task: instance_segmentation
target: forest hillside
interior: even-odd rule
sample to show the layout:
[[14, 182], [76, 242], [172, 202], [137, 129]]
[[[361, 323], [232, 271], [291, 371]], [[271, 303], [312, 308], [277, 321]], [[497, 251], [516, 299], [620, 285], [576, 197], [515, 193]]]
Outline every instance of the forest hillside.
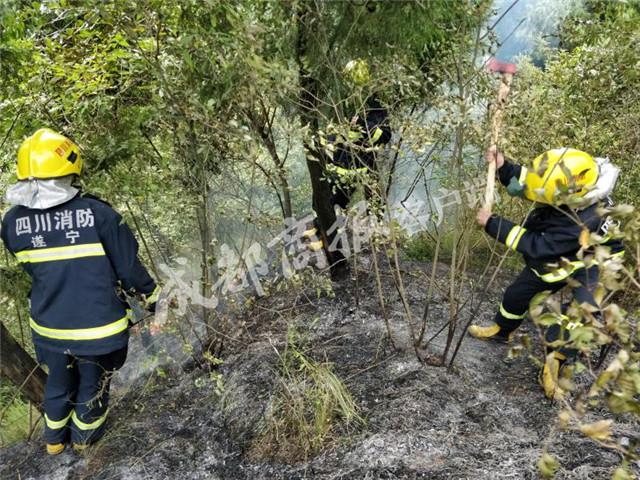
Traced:
[[640, 477], [640, 214], [636, 209], [640, 181], [640, 3], [635, 0], [424, 0], [402, 1], [238, 0], [44, 1], [0, 0], [0, 210], [3, 216], [0, 264], [0, 479], [303, 479], [423, 478], [428, 479], [632, 479]]

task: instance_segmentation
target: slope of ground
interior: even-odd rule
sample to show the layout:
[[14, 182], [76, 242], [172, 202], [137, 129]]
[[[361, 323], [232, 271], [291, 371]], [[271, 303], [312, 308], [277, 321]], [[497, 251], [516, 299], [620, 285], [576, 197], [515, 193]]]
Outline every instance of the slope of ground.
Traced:
[[[466, 339], [453, 372], [419, 362], [411, 348], [393, 351], [387, 341], [369, 258], [360, 259], [358, 306], [351, 279], [335, 285], [336, 298], [314, 298], [292, 290], [259, 300], [238, 330], [244, 332], [228, 342], [222, 366], [217, 370], [224, 380], [224, 393], [216, 393], [216, 381], [208, 372], [186, 362], [140, 381], [119, 400], [112, 411], [109, 436], [82, 457], [70, 452], [48, 459], [37, 440], [0, 451], [1, 478], [56, 480], [97, 479], [339, 479], [416, 478], [433, 479], [538, 479], [536, 463], [554, 425], [558, 407], [546, 400], [536, 382], [537, 369], [527, 357], [506, 361], [506, 346]], [[343, 436], [315, 458], [292, 465], [254, 460], [249, 450], [261, 427], [265, 411], [269, 407], [278, 373], [278, 350], [285, 346], [287, 328], [292, 323], [308, 337], [312, 358], [330, 361], [353, 394], [367, 425], [347, 428]], [[608, 479], [620, 458], [577, 434], [564, 434], [549, 441], [549, 451], [561, 460], [560, 479]], [[400, 301], [388, 270], [383, 272], [383, 288], [397, 345], [407, 346], [407, 334]], [[411, 308], [420, 316], [426, 291], [424, 276], [430, 266], [406, 261], [403, 266], [413, 280], [407, 286]], [[448, 303], [436, 294], [430, 331], [434, 333], [447, 317]], [[502, 284], [480, 310], [478, 318], [491, 319]], [[617, 431], [631, 438], [638, 435], [638, 425], [617, 421]], [[434, 353], [442, 350], [440, 338], [431, 347]], [[447, 275], [446, 267], [440, 266], [440, 279]], [[461, 321], [465, 322], [471, 312], [464, 312]]]

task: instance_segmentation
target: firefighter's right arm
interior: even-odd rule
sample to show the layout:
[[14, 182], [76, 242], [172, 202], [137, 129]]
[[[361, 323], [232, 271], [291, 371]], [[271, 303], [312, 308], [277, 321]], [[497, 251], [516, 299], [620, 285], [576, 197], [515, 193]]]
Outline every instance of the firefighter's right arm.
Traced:
[[506, 187], [508, 187], [515, 182], [521, 185], [524, 183], [524, 177], [526, 174], [526, 168], [516, 164], [511, 163], [508, 159], [505, 159], [503, 165], [498, 171], [498, 175], [501, 183]]
[[513, 250], [535, 259], [557, 257], [577, 251], [580, 247], [579, 239], [582, 228], [579, 224], [568, 225], [561, 232], [535, 232], [494, 214], [486, 223], [485, 231], [490, 235]]
[[366, 125], [366, 131], [367, 135], [370, 140], [371, 144], [375, 146], [380, 145], [386, 145], [391, 139], [392, 133], [388, 124], [381, 123], [377, 119], [373, 120], [367, 120]]

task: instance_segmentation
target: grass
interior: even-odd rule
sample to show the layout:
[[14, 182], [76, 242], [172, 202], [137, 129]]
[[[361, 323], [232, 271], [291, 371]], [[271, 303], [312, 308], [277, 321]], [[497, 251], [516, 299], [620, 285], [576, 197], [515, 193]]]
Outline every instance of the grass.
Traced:
[[[16, 391], [15, 387], [3, 381], [0, 385], [0, 449], [10, 445], [27, 439], [31, 431], [29, 403], [23, 401], [15, 395]], [[31, 421], [35, 422], [38, 418], [39, 414], [37, 410], [33, 409]]]
[[[436, 245], [436, 240], [431, 236], [425, 232], [421, 232], [404, 241], [402, 247], [403, 254], [409, 259], [424, 262], [432, 262], [435, 255]], [[469, 257], [469, 266], [475, 270], [479, 270], [485, 267], [488, 260], [492, 254], [492, 248], [497, 248], [494, 255], [502, 255], [506, 247], [501, 245], [497, 245], [486, 237], [481, 231], [472, 232], [471, 245], [473, 245], [472, 253]], [[453, 233], [449, 231], [442, 236], [441, 241], [438, 262], [450, 263], [452, 258], [453, 245], [456, 238]], [[510, 254], [506, 259], [504, 263], [503, 268], [516, 271], [522, 268], [522, 263], [520, 255], [514, 254]], [[499, 259], [494, 256], [493, 263], [497, 264]]]
[[252, 444], [251, 456], [260, 459], [269, 459], [292, 463], [305, 460], [317, 453], [339, 438], [339, 428], [354, 424], [362, 424], [363, 420], [358, 413], [358, 408], [346, 386], [333, 371], [331, 364], [324, 362], [316, 362], [305, 353], [300, 345], [300, 340], [295, 329], [289, 329], [286, 349], [280, 353], [280, 376], [271, 405], [265, 416], [264, 424], [259, 434]]

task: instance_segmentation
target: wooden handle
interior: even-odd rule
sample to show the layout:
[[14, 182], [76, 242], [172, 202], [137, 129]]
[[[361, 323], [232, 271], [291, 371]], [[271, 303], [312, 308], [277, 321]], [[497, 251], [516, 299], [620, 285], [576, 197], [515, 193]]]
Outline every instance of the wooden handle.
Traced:
[[[502, 74], [497, 100], [492, 118], [491, 135], [491, 145], [497, 145], [502, 124], [502, 116], [506, 101], [511, 85], [513, 74], [509, 73]], [[487, 176], [487, 180], [484, 199], [483, 208], [491, 210], [493, 206], [494, 200], [496, 165], [496, 161], [488, 163]]]

